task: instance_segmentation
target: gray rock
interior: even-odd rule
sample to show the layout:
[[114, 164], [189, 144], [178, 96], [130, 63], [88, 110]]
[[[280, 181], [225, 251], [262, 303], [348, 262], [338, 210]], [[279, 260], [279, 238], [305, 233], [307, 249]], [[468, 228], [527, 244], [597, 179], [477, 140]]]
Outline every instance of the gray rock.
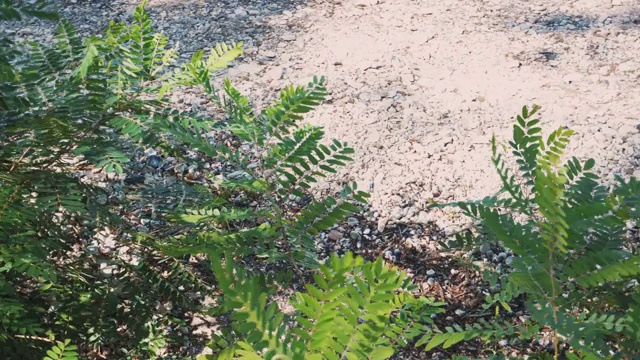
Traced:
[[434, 216], [429, 212], [424, 211], [420, 211], [418, 214], [418, 217], [417, 222], [421, 224], [428, 224], [434, 221]]
[[328, 238], [333, 241], [338, 241], [343, 238], [343, 233], [337, 230], [331, 230], [328, 235]]
[[403, 208], [399, 207], [395, 207], [391, 212], [390, 217], [394, 220], [399, 220], [403, 217], [404, 213]]
[[465, 312], [467, 311], [465, 311], [461, 309], [458, 309], [454, 311], [454, 314], [458, 316], [462, 316], [467, 313]]
[[157, 169], [161, 167], [162, 165], [162, 158], [156, 155], [152, 155], [148, 157], [148, 162], [147, 160], [148, 165], [155, 169]]
[[297, 40], [296, 39], [296, 35], [295, 35], [291, 33], [286, 33], [281, 36], [281, 40], [289, 42]]
[[237, 7], [234, 12], [234, 15], [240, 17], [244, 17], [248, 15], [247, 11], [242, 7]]
[[265, 50], [258, 53], [262, 56], [266, 58], [273, 59], [277, 56], [275, 52], [269, 50]]
[[481, 245], [480, 250], [482, 254], [486, 254], [490, 252], [491, 250], [491, 245], [486, 243], [485, 243]]
[[426, 274], [428, 277], [432, 277], [435, 276], [436, 272], [432, 269], [429, 269], [426, 273]]

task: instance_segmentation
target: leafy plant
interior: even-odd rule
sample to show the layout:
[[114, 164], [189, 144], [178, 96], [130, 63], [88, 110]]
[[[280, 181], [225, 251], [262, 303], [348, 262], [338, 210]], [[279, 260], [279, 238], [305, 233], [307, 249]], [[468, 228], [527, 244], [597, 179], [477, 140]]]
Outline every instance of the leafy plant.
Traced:
[[[234, 255], [257, 256], [273, 262], [286, 261], [292, 265], [308, 268], [317, 268], [314, 236], [343, 220], [351, 213], [358, 210], [351, 200], [363, 203], [369, 194], [358, 191], [355, 186], [347, 186], [338, 198], [331, 196], [316, 200], [309, 197], [308, 190], [317, 179], [336, 172], [335, 167], [345, 165], [353, 151], [347, 144], [337, 140], [325, 145], [321, 141], [325, 135], [321, 127], [300, 126], [293, 122], [319, 104], [325, 97], [324, 78], [316, 78], [306, 87], [289, 87], [282, 91], [280, 100], [257, 115], [249, 105], [249, 100], [243, 96], [227, 81], [224, 86], [225, 97], [221, 97], [211, 88], [207, 77], [202, 77], [200, 83], [209, 96], [232, 115], [228, 128], [241, 139], [255, 146], [256, 150], [253, 154], [240, 158], [229, 149], [208, 149], [212, 155], [226, 156], [239, 170], [217, 183], [222, 191], [241, 192], [242, 196], [249, 197], [262, 203], [257, 209], [241, 209], [230, 202], [217, 197], [211, 202], [198, 209], [188, 209], [186, 214], [178, 216], [176, 220], [192, 228], [191, 235], [180, 238], [179, 242], [167, 247], [167, 251], [175, 255], [184, 254], [215, 254], [221, 251], [233, 251]], [[240, 221], [242, 229], [238, 231]]]
[[527, 308], [531, 315], [531, 321], [552, 331], [553, 357], [557, 360], [563, 352], [561, 344], [569, 344], [573, 350], [571, 358], [599, 359], [603, 358], [614, 359], [635, 357], [640, 353], [637, 319], [640, 308], [637, 278], [640, 271], [640, 260], [634, 240], [627, 237], [627, 223], [638, 218], [639, 185], [636, 179], [625, 180], [618, 178], [610, 191], [598, 182], [598, 177], [590, 171], [594, 166], [593, 158], [583, 162], [574, 157], [563, 164], [561, 160], [573, 131], [561, 126], [544, 139], [539, 119], [533, 118], [539, 108], [535, 106], [531, 108], [524, 107], [514, 126], [513, 139], [507, 144], [516, 160], [517, 172], [511, 171], [500, 149], [508, 149], [492, 137], [492, 160], [502, 181], [501, 191], [480, 201], [462, 202], [456, 204], [464, 214], [478, 221], [477, 232], [458, 235], [457, 240], [458, 245], [498, 244], [512, 250], [516, 255], [507, 275], [502, 277], [504, 293], [502, 299], [508, 300], [519, 294], [525, 294]]
[[231, 312], [232, 335], [227, 335], [227, 339], [236, 338], [234, 342], [220, 338], [216, 344], [221, 347], [218, 355], [202, 358], [234, 359], [386, 359], [395, 353], [398, 347], [415, 338], [421, 329], [415, 332], [403, 313], [407, 310], [417, 313], [421, 312], [430, 320], [429, 315], [441, 312], [440, 304], [428, 299], [415, 297], [410, 292], [414, 287], [404, 273], [383, 264], [382, 259], [372, 262], [366, 262], [348, 252], [343, 258], [333, 255], [314, 276], [314, 284], [305, 284], [306, 292], [297, 292], [288, 304], [294, 308], [292, 313], [284, 314], [264, 289], [269, 289], [269, 281], [263, 277], [251, 277], [226, 256], [226, 261], [214, 260], [213, 267], [221, 289], [224, 294], [223, 309]]
[[47, 356], [44, 357], [44, 360], [74, 360], [78, 359], [77, 351], [77, 347], [70, 345], [70, 340], [67, 339], [63, 342], [57, 342], [52, 348], [52, 349], [47, 351]]
[[[267, 262], [294, 267], [300, 276], [305, 268], [318, 269], [314, 236], [345, 218], [368, 195], [350, 186], [337, 196], [315, 199], [309, 191], [311, 184], [349, 162], [353, 149], [341, 141], [323, 142], [323, 129], [300, 124], [303, 115], [319, 105], [325, 97], [324, 78], [314, 78], [308, 87], [286, 87], [276, 103], [259, 113], [227, 80], [220, 91], [213, 84], [214, 75], [241, 54], [241, 44], [217, 44], [208, 54], [199, 50], [186, 64], [177, 64], [177, 50], [168, 47], [169, 39], [154, 32], [144, 2], [134, 10], [132, 23], [111, 23], [103, 34], [81, 39], [68, 21], [60, 20], [53, 43], [16, 43], [10, 35], [3, 35], [0, 56], [0, 276], [0, 346], [4, 358], [26, 358], [67, 354], [67, 341], [47, 350], [48, 342], [68, 338], [82, 355], [108, 355], [115, 358], [158, 357], [182, 343], [169, 328], [185, 327], [187, 313], [201, 312], [200, 299], [215, 295], [210, 278], [198, 268], [202, 260], [224, 251], [258, 265]], [[136, 151], [151, 149], [193, 165], [202, 165], [185, 155], [185, 147], [197, 154], [196, 158], [222, 163], [224, 173], [200, 168], [210, 187], [190, 183], [187, 176], [175, 185], [161, 188], [146, 184], [128, 189], [124, 197], [112, 198], [103, 184], [87, 178], [86, 173], [102, 173], [103, 183], [128, 177]], [[167, 100], [174, 88], [198, 86], [227, 117], [217, 118], [206, 114], [176, 110]], [[173, 220], [171, 232], [139, 233], [140, 227], [127, 215], [142, 204], [153, 207], [160, 219]], [[40, 1], [33, 7], [16, 0], [1, 3], [2, 20], [19, 20], [23, 14], [54, 17]], [[105, 233], [111, 236], [112, 246], [103, 245]], [[228, 141], [212, 141], [211, 133]], [[245, 144], [250, 150], [238, 150]]]
[[[210, 292], [207, 282], [192, 275], [193, 269], [182, 261], [162, 255], [158, 242], [131, 236], [132, 226], [118, 216], [118, 208], [99, 200], [107, 195], [103, 187], [86, 180], [84, 173], [99, 170], [123, 174], [136, 144], [150, 146], [167, 143], [162, 132], [178, 116], [168, 110], [165, 98], [149, 99], [148, 94], [157, 94], [163, 83], [179, 83], [181, 71], [168, 72], [166, 67], [175, 61], [175, 50], [167, 48], [167, 38], [153, 32], [143, 4], [136, 8], [133, 25], [112, 23], [103, 35], [82, 40], [69, 22], [61, 20], [52, 44], [16, 43], [11, 35], [2, 34], [0, 56], [0, 256], [0, 345], [2, 358], [31, 358], [46, 351], [47, 339], [68, 338], [81, 346], [83, 353], [110, 351], [114, 346], [134, 356], [158, 347], [145, 340], [165, 335], [166, 327], [180, 320], [157, 309], [168, 302], [177, 308], [194, 305], [190, 292]], [[20, 20], [23, 15], [56, 18], [43, 1], [32, 3], [5, 0], [0, 7], [3, 20]], [[223, 67], [240, 54], [240, 45], [220, 45], [213, 60], [192, 59], [188, 66], [207, 69]], [[98, 232], [114, 230], [115, 249], [104, 249], [96, 245]], [[134, 119], [147, 130], [143, 137], [134, 126], [121, 126], [123, 118]]]

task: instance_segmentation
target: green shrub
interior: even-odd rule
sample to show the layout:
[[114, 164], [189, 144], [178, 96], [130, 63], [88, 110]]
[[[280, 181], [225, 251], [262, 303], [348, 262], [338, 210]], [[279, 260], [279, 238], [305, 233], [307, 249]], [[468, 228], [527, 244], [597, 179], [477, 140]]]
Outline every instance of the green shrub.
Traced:
[[[573, 359], [612, 359], [635, 358], [640, 354], [640, 291], [637, 280], [640, 273], [640, 258], [636, 241], [627, 237], [627, 224], [639, 218], [640, 183], [634, 178], [627, 181], [620, 179], [609, 189], [598, 182], [598, 177], [590, 171], [594, 165], [592, 158], [582, 163], [575, 156], [564, 164], [560, 162], [573, 131], [562, 127], [555, 130], [545, 139], [541, 134], [540, 120], [533, 118], [539, 108], [535, 106], [531, 109], [524, 107], [514, 126], [513, 139], [505, 146], [492, 139], [492, 160], [502, 181], [502, 188], [496, 195], [487, 197], [480, 201], [462, 202], [456, 204], [464, 214], [480, 222], [475, 231], [458, 234], [456, 245], [496, 244], [508, 248], [516, 254], [508, 272], [500, 277], [501, 292], [488, 300], [489, 305], [498, 302], [505, 305], [516, 296], [525, 295], [527, 309], [531, 315], [531, 326], [552, 328], [553, 358], [558, 359], [563, 352], [562, 344], [569, 344], [572, 350], [566, 357]], [[518, 171], [511, 172], [500, 149], [508, 149], [514, 155]], [[482, 333], [473, 331], [465, 334], [461, 340], [478, 336]], [[509, 334], [524, 333], [516, 329]]]
[[[179, 309], [194, 304], [189, 292], [209, 291], [207, 283], [194, 277], [184, 262], [161, 253], [158, 242], [118, 235], [117, 248], [131, 248], [126, 255], [98, 253], [90, 241], [100, 229], [109, 228], [118, 232], [131, 232], [131, 225], [119, 218], [117, 208], [99, 199], [106, 198], [105, 189], [82, 179], [82, 173], [95, 167], [106, 172], [123, 173], [135, 145], [156, 146], [166, 143], [161, 132], [181, 116], [174, 112], [170, 114], [162, 97], [148, 99], [150, 94], [158, 94], [160, 88], [189, 76], [164, 70], [175, 58], [175, 50], [165, 48], [168, 41], [164, 36], [153, 33], [143, 4], [135, 10], [133, 25], [111, 23], [104, 35], [81, 39], [68, 21], [60, 21], [53, 44], [16, 43], [10, 35], [3, 34], [0, 55], [0, 195], [0, 325], [0, 347], [3, 358], [30, 358], [43, 353], [53, 339], [71, 339], [85, 353], [99, 353], [119, 349], [115, 356], [154, 356], [157, 347], [165, 343], [154, 334], [171, 325], [182, 325], [182, 318], [157, 311], [161, 305], [168, 303]], [[9, 0], [0, 7], [3, 20], [18, 20], [23, 14], [54, 18], [42, 1], [32, 5]], [[222, 46], [208, 60], [196, 57], [187, 65], [205, 71], [218, 69], [240, 54], [240, 48]], [[127, 119], [147, 128], [143, 134], [133, 126], [124, 124]], [[186, 291], [177, 291], [181, 285]]]
[[[211, 346], [223, 350], [216, 356], [206, 356], [202, 358], [233, 359], [386, 359], [425, 330], [424, 325], [432, 322], [430, 315], [442, 312], [441, 304], [425, 298], [416, 297], [410, 293], [415, 287], [405, 273], [383, 265], [381, 257], [375, 262], [366, 262], [360, 257], [354, 258], [350, 252], [343, 257], [333, 255], [314, 277], [315, 285], [305, 284], [306, 292], [298, 292], [289, 301], [294, 311], [285, 315], [274, 302], [267, 302], [269, 281], [264, 278], [250, 277], [227, 257], [226, 265], [219, 261], [214, 261], [214, 268], [220, 287], [224, 294], [223, 309], [231, 312], [232, 336], [217, 339]], [[236, 339], [232, 344], [230, 338]]]
[[[217, 295], [208, 276], [189, 261], [190, 255], [219, 264], [220, 254], [252, 264], [273, 263], [300, 275], [319, 267], [313, 236], [343, 220], [369, 195], [347, 186], [339, 196], [314, 199], [308, 191], [311, 184], [349, 162], [353, 149], [336, 140], [323, 144], [323, 129], [298, 123], [304, 115], [322, 102], [326, 94], [323, 78], [316, 78], [306, 87], [286, 87], [275, 104], [258, 113], [227, 80], [220, 91], [213, 84], [213, 76], [241, 54], [241, 44], [219, 44], [208, 54], [198, 50], [188, 63], [176, 66], [177, 53], [165, 36], [155, 33], [143, 3], [134, 11], [132, 24], [111, 23], [104, 33], [81, 40], [69, 22], [61, 20], [53, 44], [16, 43], [10, 35], [3, 34], [0, 58], [0, 230], [0, 347], [3, 358], [74, 358], [77, 354], [115, 358], [155, 358], [180, 346], [183, 341], [168, 329], [187, 327], [185, 312], [225, 313], [223, 308], [202, 309], [198, 299]], [[112, 203], [103, 187], [81, 178], [84, 171], [126, 175], [135, 149], [161, 149], [163, 155], [178, 157], [187, 162], [198, 162], [183, 156], [185, 147], [237, 171], [221, 176], [204, 170], [209, 187], [184, 182], [160, 192], [148, 185], [130, 189], [127, 197]], [[381, 355], [415, 337], [421, 328], [412, 326], [412, 333], [397, 324], [409, 323], [414, 316], [406, 311], [423, 303], [404, 294], [366, 300], [372, 303], [356, 317], [367, 319], [367, 327], [358, 325], [358, 340], [369, 339], [372, 343], [343, 343], [345, 352], [379, 349]], [[320, 268], [328, 277], [356, 279], [339, 271], [362, 273], [365, 280], [355, 280], [359, 288], [335, 282], [321, 289], [343, 297], [353, 303], [373, 294], [366, 287], [389, 294], [407, 287], [404, 276], [380, 266], [349, 258], [331, 261], [336, 266]], [[197, 87], [227, 116], [222, 118], [173, 109], [166, 99], [176, 87]], [[140, 233], [120, 215], [139, 204], [148, 200], [158, 214], [171, 221], [172, 235]], [[10, 0], [0, 6], [3, 20], [19, 20], [22, 14], [53, 18], [43, 2], [28, 4]], [[104, 253], [89, 242], [100, 229], [111, 228], [116, 234], [117, 248], [128, 251]], [[264, 299], [259, 288], [247, 287], [241, 297]], [[209, 134], [232, 134], [230, 143], [212, 142]], [[297, 336], [290, 350], [299, 353], [306, 338]], [[224, 296], [226, 309], [234, 295], [227, 286]], [[233, 336], [242, 337], [253, 330], [244, 328]], [[251, 151], [238, 151], [240, 144], [248, 144]], [[261, 276], [246, 269], [248, 279]], [[260, 348], [249, 337], [245, 343]], [[161, 199], [147, 197], [152, 192]]]

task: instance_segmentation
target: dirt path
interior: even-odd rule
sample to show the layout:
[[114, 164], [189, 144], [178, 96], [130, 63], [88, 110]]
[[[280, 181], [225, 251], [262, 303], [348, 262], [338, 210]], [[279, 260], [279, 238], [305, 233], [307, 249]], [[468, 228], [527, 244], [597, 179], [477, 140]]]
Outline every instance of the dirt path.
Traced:
[[[510, 134], [513, 117], [522, 105], [535, 103], [543, 106], [542, 117], [548, 131], [563, 125], [576, 130], [571, 148], [576, 155], [594, 157], [601, 174], [639, 175], [637, 168], [640, 117], [640, 2], [616, 2], [588, 0], [568, 2], [543, 1], [515, 2], [508, 0], [433, 1], [417, 0], [336, 0], [312, 4], [295, 12], [283, 23], [282, 17], [274, 18], [274, 24], [294, 27], [272, 49], [268, 43], [256, 50], [256, 60], [261, 52], [274, 51], [278, 59], [253, 67], [252, 60], [230, 72], [242, 88], [254, 93], [269, 87], [276, 89], [289, 82], [304, 83], [314, 74], [327, 75], [333, 100], [316, 111], [310, 121], [325, 127], [330, 136], [349, 141], [358, 151], [355, 166], [342, 173], [344, 178], [357, 181], [364, 188], [373, 187], [373, 205], [394, 220], [425, 221], [442, 218], [441, 214], [420, 213], [420, 209], [428, 199], [448, 201], [482, 197], [496, 190], [497, 178], [491, 166], [489, 142], [492, 132], [505, 141]], [[257, 74], [246, 76], [245, 69], [253, 69]]]

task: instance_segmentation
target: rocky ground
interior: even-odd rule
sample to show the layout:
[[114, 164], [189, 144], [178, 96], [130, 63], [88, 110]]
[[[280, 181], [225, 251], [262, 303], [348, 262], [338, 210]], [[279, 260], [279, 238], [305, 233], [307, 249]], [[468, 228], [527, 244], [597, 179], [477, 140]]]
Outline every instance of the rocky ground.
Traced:
[[[183, 0], [149, 0], [148, 7], [157, 27], [180, 45], [180, 55], [186, 59], [196, 50], [223, 41], [243, 41], [246, 55], [224, 73], [259, 107], [269, 103], [286, 84], [304, 84], [315, 75], [326, 75], [331, 98], [307, 118], [311, 123], [324, 126], [328, 136], [348, 141], [357, 151], [354, 164], [321, 186], [318, 190], [332, 190], [349, 180], [372, 192], [371, 208], [323, 236], [318, 244], [322, 253], [354, 250], [367, 256], [382, 255], [412, 272], [424, 293], [449, 302], [446, 321], [462, 321], [478, 308], [478, 302], [490, 289], [478, 284], [479, 274], [441, 255], [435, 245], [463, 222], [452, 210], [427, 210], [427, 201], [448, 202], [482, 197], [498, 190], [498, 178], [491, 166], [489, 141], [492, 134], [508, 141], [515, 115], [524, 104], [540, 104], [542, 119], [547, 131], [564, 125], [576, 130], [569, 152], [583, 158], [595, 157], [597, 172], [610, 180], [615, 175], [640, 176], [640, 57], [640, 0], [527, 1], [495, 0], [436, 1], [418, 0]], [[138, 2], [129, 0], [107, 1], [59, 0], [62, 15], [74, 22], [82, 34], [100, 31], [111, 20], [128, 20]], [[51, 26], [38, 21], [15, 28], [19, 37], [26, 39], [51, 37]], [[508, 266], [511, 253], [485, 247], [468, 259], [483, 259], [497, 267]], [[175, 94], [175, 101], [197, 109], [206, 103], [196, 92]], [[402, 358], [447, 358], [450, 354], [412, 354]], [[525, 315], [514, 309], [514, 321]], [[140, 154], [144, 162], [155, 154]], [[460, 351], [473, 354], [473, 345]], [[547, 346], [543, 343], [528, 346]]]

